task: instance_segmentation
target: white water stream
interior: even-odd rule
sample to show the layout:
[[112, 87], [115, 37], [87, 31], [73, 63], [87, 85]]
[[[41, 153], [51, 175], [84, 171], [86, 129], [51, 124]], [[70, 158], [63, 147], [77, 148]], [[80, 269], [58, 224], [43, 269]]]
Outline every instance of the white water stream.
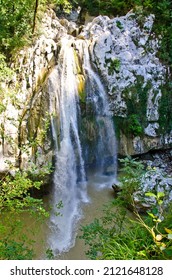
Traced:
[[[52, 115], [51, 124], [54, 143], [55, 163], [55, 169], [53, 181], [53, 189], [51, 199], [52, 209], [49, 226], [50, 230], [48, 241], [49, 246], [55, 255], [57, 255], [67, 251], [74, 246], [75, 242], [77, 224], [82, 216], [82, 205], [89, 202], [89, 198], [87, 192], [87, 181], [89, 181], [89, 174], [86, 174], [85, 164], [86, 165], [91, 152], [94, 163], [94, 183], [96, 187], [110, 187], [116, 176], [116, 148], [115, 135], [113, 125], [109, 111], [106, 93], [100, 80], [96, 73], [91, 68], [87, 43], [82, 40], [75, 41], [75, 45], [83, 62], [83, 69], [85, 73], [86, 85], [86, 102], [91, 103], [95, 115], [96, 137], [96, 145], [93, 153], [90, 149], [88, 144], [81, 143], [81, 139], [78, 122], [81, 119], [76, 75], [77, 71], [74, 48], [74, 39], [64, 38], [62, 41], [62, 48], [59, 55], [58, 64], [50, 76], [49, 80], [50, 112]], [[62, 202], [62, 208], [58, 209], [58, 202]]]

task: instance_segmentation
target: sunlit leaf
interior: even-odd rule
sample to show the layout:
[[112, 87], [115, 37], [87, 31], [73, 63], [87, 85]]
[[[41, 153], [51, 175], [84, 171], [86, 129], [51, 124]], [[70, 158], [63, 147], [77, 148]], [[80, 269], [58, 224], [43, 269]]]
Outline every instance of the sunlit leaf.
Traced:
[[149, 212], [148, 211], [148, 215], [153, 218], [157, 218], [156, 217], [153, 213]]
[[155, 197], [156, 199], [156, 195], [154, 193], [148, 192], [146, 193], [145, 194], [145, 195], [151, 197]]
[[159, 192], [158, 191], [157, 196], [158, 199], [164, 197], [165, 195], [165, 193], [163, 192]]
[[172, 234], [170, 234], [172, 233], [168, 234], [168, 239], [171, 240], [172, 240]]
[[172, 230], [165, 227], [166, 228], [164, 228], [167, 233], [172, 234]]

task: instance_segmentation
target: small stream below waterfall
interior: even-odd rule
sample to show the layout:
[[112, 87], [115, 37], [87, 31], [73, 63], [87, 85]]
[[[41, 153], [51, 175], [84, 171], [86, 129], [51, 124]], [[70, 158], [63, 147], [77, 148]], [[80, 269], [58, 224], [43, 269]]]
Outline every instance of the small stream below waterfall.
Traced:
[[[103, 215], [102, 210], [104, 204], [105, 204], [114, 198], [114, 192], [110, 185], [112, 178], [106, 176], [102, 177], [101, 176], [97, 176], [92, 172], [89, 176], [87, 186], [89, 202], [85, 203], [80, 203], [80, 210], [81, 216], [80, 220], [76, 225], [74, 234], [76, 238], [75, 239], [74, 246], [70, 248], [67, 252], [62, 253], [59, 255], [55, 256], [55, 259], [68, 260], [86, 260], [87, 258], [85, 252], [87, 248], [84, 243], [84, 240], [78, 238], [81, 234], [80, 229], [82, 225], [86, 225], [92, 222], [95, 218], [99, 218]], [[48, 247], [47, 241], [49, 237], [50, 233], [49, 224], [49, 219], [45, 222], [35, 223], [33, 217], [29, 217], [27, 214], [23, 214], [23, 219], [25, 226], [27, 234], [28, 236], [30, 230], [36, 232], [30, 237], [35, 240], [34, 249], [36, 253], [35, 259], [46, 259], [46, 251]], [[51, 201], [50, 196], [44, 196], [44, 204], [46, 208]], [[58, 244], [58, 238], [57, 241]]]
[[59, 259], [68, 260], [82, 260], [87, 259], [87, 257], [84, 252], [88, 249], [84, 243], [84, 240], [78, 238], [78, 236], [82, 233], [80, 230], [81, 225], [86, 225], [92, 222], [95, 218], [99, 218], [103, 215], [102, 211], [103, 205], [113, 199], [114, 195], [113, 189], [110, 187], [104, 187], [108, 185], [108, 178], [103, 178], [97, 177], [93, 174], [94, 175], [90, 175], [87, 188], [88, 188], [88, 196], [90, 200], [89, 203], [88, 203], [81, 205], [82, 211], [82, 217], [77, 226], [77, 232], [75, 244], [68, 252], [64, 253], [63, 252], [59, 258]]

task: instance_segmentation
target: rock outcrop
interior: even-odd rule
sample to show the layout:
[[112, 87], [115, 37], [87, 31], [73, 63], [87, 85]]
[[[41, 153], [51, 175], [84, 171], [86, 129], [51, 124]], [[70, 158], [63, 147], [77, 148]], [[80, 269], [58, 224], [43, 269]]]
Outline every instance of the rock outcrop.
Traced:
[[0, 170], [2, 173], [9, 169], [9, 164], [13, 163], [13, 168], [28, 168], [30, 161], [36, 163], [36, 165], [40, 166], [52, 161], [52, 150], [49, 108], [49, 97], [47, 91], [47, 78], [55, 64], [58, 56], [58, 46], [59, 38], [63, 37], [67, 32], [66, 28], [61, 25], [54, 12], [49, 9], [42, 22], [42, 32], [40, 36], [31, 47], [27, 47], [17, 53], [11, 66], [16, 72], [9, 87], [4, 87], [4, 91], [11, 92], [3, 101], [5, 108], [4, 112], [0, 115], [1, 127], [0, 156], [1, 165]]
[[[8, 168], [6, 161], [12, 162], [16, 167], [27, 168], [30, 160], [41, 166], [46, 162], [51, 161], [53, 156], [52, 147], [52, 140], [50, 121], [49, 100], [50, 100], [47, 88], [47, 80], [49, 75], [59, 59], [58, 55], [61, 47], [61, 39], [65, 37], [74, 37], [73, 41], [82, 40], [87, 40], [93, 68], [100, 76], [106, 88], [109, 100], [110, 109], [114, 118], [116, 128], [118, 133], [119, 151], [122, 155], [142, 154], [152, 149], [167, 147], [172, 143], [172, 132], [160, 132], [160, 121], [159, 105], [161, 101], [162, 93], [162, 86], [165, 82], [166, 69], [160, 61], [157, 54], [159, 49], [159, 42], [152, 30], [154, 19], [153, 15], [146, 17], [138, 17], [130, 11], [126, 16], [111, 19], [106, 16], [100, 16], [95, 18], [85, 26], [79, 26], [74, 22], [70, 22], [65, 19], [58, 19], [53, 11], [49, 10], [46, 14], [42, 22], [42, 33], [32, 46], [21, 50], [17, 55], [14, 62], [11, 66], [16, 69], [16, 73], [8, 89], [15, 94], [4, 99], [3, 103], [7, 109], [0, 114], [1, 128], [0, 153], [1, 173]], [[76, 78], [84, 84], [82, 73]]]
[[114, 116], [120, 118], [119, 127], [117, 121], [116, 125], [119, 132], [119, 152], [122, 154], [131, 154], [129, 155], [144, 153], [152, 149], [163, 147], [171, 144], [171, 133], [163, 135], [160, 132], [160, 128], [159, 121], [161, 117], [159, 111], [159, 106], [161, 101], [162, 91], [162, 86], [165, 82], [166, 69], [160, 61], [158, 57], [158, 52], [160, 43], [152, 31], [154, 20], [154, 15], [139, 19], [130, 11], [126, 16], [112, 19], [110, 19], [106, 16], [99, 16], [86, 26], [84, 30], [79, 35], [80, 38], [88, 39], [90, 43], [89, 47], [93, 65], [103, 80], [109, 95], [109, 100], [110, 108]]
[[160, 199], [161, 198], [163, 203], [163, 207], [167, 207], [168, 203], [172, 201], [172, 179], [166, 172], [159, 168], [153, 168], [149, 167], [149, 168], [142, 178], [139, 190], [137, 191], [133, 194], [133, 198], [136, 208], [140, 211], [151, 209], [151, 207], [157, 204], [158, 204], [158, 199]]

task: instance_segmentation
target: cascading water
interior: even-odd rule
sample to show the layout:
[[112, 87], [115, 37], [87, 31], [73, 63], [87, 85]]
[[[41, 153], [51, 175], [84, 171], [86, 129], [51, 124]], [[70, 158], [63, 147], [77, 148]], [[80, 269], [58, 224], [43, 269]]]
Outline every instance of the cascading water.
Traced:
[[[103, 177], [110, 178], [111, 174], [114, 182], [116, 175], [116, 150], [115, 135], [113, 125], [109, 111], [108, 104], [105, 91], [99, 78], [91, 68], [88, 47], [85, 41], [65, 38], [62, 41], [62, 48], [58, 60], [58, 64], [50, 76], [49, 81], [50, 107], [50, 111], [52, 114], [51, 124], [55, 150], [55, 170], [53, 180], [54, 184], [52, 196], [52, 211], [50, 219], [50, 223], [51, 233], [49, 239], [49, 245], [55, 254], [67, 251], [74, 245], [75, 239], [76, 226], [77, 222], [81, 216], [81, 202], [88, 202], [86, 187], [86, 179], [85, 168], [94, 162], [95, 170], [101, 176], [101, 180], [106, 181]], [[79, 107], [79, 100], [77, 78], [76, 49], [80, 58], [83, 62], [83, 68], [85, 79], [86, 101], [86, 114], [85, 118], [81, 117], [82, 112]], [[90, 142], [89, 125], [94, 125], [93, 132], [94, 136], [91, 144]], [[62, 208], [58, 209], [57, 204], [62, 201]], [[90, 116], [94, 118], [94, 122], [89, 121]], [[55, 213], [60, 211], [60, 216]], [[108, 180], [108, 187], [111, 184]]]
[[[61, 51], [59, 58], [59, 64], [52, 74], [49, 81], [49, 91], [51, 96], [50, 103], [50, 112], [53, 108], [52, 99], [56, 100], [55, 106], [58, 110], [60, 118], [59, 122], [60, 126], [60, 135], [58, 135], [57, 130], [56, 118], [52, 119], [52, 130], [55, 146], [55, 160], [54, 185], [52, 197], [52, 204], [53, 208], [50, 220], [51, 234], [49, 240], [50, 245], [54, 252], [55, 253], [60, 253], [67, 250], [74, 244], [74, 231], [76, 223], [80, 216], [79, 203], [82, 201], [87, 201], [85, 173], [81, 147], [78, 132], [78, 112], [77, 108], [78, 98], [77, 86], [75, 72], [75, 62], [73, 50], [70, 41], [64, 39], [62, 43], [64, 47]], [[62, 208], [57, 210], [57, 204], [61, 201], [62, 203]], [[60, 211], [60, 215], [55, 213]]]
[[[117, 169], [116, 139], [114, 129], [112, 118], [109, 108], [107, 97], [105, 90], [101, 81], [98, 75], [93, 71], [91, 66], [88, 48], [87, 42], [84, 42], [84, 48], [83, 52], [84, 56], [83, 63], [83, 67], [85, 72], [86, 80], [86, 84], [87, 102], [88, 112], [86, 115], [86, 120], [88, 117], [88, 121], [90, 121], [90, 114], [92, 117], [92, 123], [94, 135], [93, 148], [90, 142], [86, 145], [84, 151], [87, 155], [85, 156], [85, 160], [89, 162], [90, 154], [92, 155], [95, 174], [99, 179], [98, 186], [108, 186], [113, 183], [116, 177]], [[105, 183], [107, 179], [107, 184]]]

